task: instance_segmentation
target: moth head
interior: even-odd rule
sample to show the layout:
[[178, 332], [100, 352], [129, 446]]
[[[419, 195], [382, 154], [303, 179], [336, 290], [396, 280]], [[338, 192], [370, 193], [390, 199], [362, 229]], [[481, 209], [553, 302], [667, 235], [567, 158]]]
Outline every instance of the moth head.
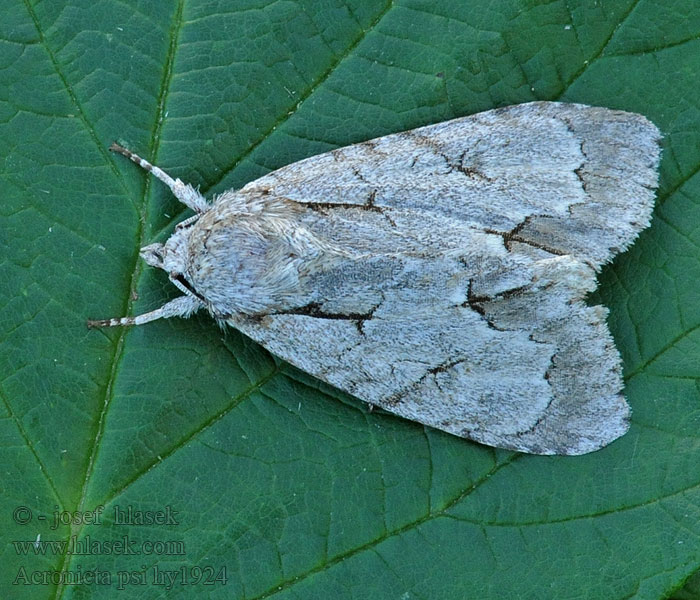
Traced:
[[172, 236], [169, 238], [165, 244], [157, 243], [153, 243], [140, 249], [140, 256], [148, 265], [162, 269], [171, 274], [179, 274], [183, 273], [186, 267], [187, 249], [187, 242], [190, 232], [186, 229], [176, 229]]

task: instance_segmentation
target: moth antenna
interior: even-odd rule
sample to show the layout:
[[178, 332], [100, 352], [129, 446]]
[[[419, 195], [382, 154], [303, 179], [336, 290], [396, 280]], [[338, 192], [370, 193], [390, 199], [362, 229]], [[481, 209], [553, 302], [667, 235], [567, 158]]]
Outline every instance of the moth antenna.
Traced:
[[110, 146], [110, 150], [121, 154], [134, 162], [147, 171], [151, 173], [158, 179], [167, 185], [178, 200], [197, 213], [201, 213], [209, 210], [209, 205], [205, 198], [192, 186], [184, 183], [179, 179], [174, 179], [158, 167], [153, 165], [143, 158], [120, 145], [115, 142]]
[[86, 325], [90, 328], [139, 325], [163, 318], [180, 317], [187, 318], [204, 304], [196, 298], [191, 296], [181, 296], [170, 301], [159, 308], [137, 316], [99, 320], [88, 320]]

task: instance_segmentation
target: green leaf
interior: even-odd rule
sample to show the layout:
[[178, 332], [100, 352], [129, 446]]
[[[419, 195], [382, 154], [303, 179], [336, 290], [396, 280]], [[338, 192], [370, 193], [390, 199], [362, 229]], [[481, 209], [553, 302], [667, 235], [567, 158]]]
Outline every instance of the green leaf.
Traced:
[[[0, 597], [5, 598], [294, 598], [601, 598], [664, 598], [679, 590], [700, 565], [700, 391], [700, 215], [698, 167], [700, 163], [700, 5], [689, 0], [550, 1], [288, 0], [176, 0], [0, 0], [0, 273], [0, 404], [2, 549]], [[528, 456], [494, 450], [380, 413], [277, 361], [234, 330], [222, 331], [205, 315], [124, 330], [86, 330], [85, 319], [121, 316], [155, 308], [176, 294], [163, 274], [143, 267], [138, 247], [165, 237], [185, 214], [164, 187], [106, 148], [116, 139], [209, 194], [237, 187], [273, 169], [328, 149], [486, 109], [537, 99], [572, 101], [642, 112], [665, 133], [660, 189], [653, 224], [630, 250], [603, 271], [597, 299], [610, 308], [609, 324], [623, 357], [633, 421], [629, 434], [598, 453], [574, 458]], [[170, 522], [121, 525], [114, 518], [130, 507]], [[82, 544], [82, 555], [33, 543], [76, 540]], [[676, 598], [699, 598], [696, 576]], [[54, 512], [62, 513], [71, 522], [53, 527]]]

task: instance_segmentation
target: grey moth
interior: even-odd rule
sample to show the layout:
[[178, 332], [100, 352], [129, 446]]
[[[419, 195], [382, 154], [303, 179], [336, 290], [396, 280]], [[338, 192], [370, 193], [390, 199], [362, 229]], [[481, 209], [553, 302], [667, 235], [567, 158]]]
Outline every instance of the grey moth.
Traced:
[[196, 214], [177, 225], [169, 240], [144, 247], [140, 254], [149, 265], [163, 269], [183, 294], [154, 311], [139, 316], [88, 322], [92, 326], [133, 325], [207, 309], [218, 322], [231, 325], [289, 363], [369, 403], [406, 418], [484, 444], [531, 453], [573, 455], [596, 451], [627, 431], [630, 409], [622, 394], [622, 362], [606, 324], [607, 308], [586, 305], [587, 294], [596, 288], [596, 271], [629, 245], [651, 220], [660, 154], [658, 129], [641, 115], [578, 104], [535, 102], [501, 108], [348, 146], [285, 166], [236, 190], [228, 190], [208, 202], [192, 186], [170, 176], [121, 146], [112, 146], [164, 182]]

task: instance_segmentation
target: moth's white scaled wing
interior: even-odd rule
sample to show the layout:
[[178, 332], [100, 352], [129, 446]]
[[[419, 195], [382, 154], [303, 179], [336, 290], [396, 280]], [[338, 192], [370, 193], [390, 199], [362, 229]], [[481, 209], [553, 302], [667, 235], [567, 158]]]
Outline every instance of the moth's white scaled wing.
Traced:
[[497, 109], [352, 145], [288, 165], [245, 186], [242, 191], [274, 190], [275, 194], [303, 203], [355, 204], [394, 210], [419, 210], [449, 216], [474, 226], [499, 231], [516, 243], [521, 240], [551, 245], [552, 254], [574, 254], [599, 266], [627, 247], [650, 222], [660, 154], [658, 129], [642, 115], [583, 105], [551, 102], [534, 102]]
[[596, 450], [622, 435], [628, 428], [629, 408], [622, 395], [621, 361], [606, 324], [607, 309], [587, 306], [583, 299], [596, 287], [595, 270], [623, 249], [649, 224], [657, 181], [660, 136], [656, 127], [640, 115], [580, 105], [540, 102], [499, 109], [350, 146], [289, 165], [245, 186], [239, 193], [298, 203], [300, 229], [338, 250], [337, 258], [308, 276], [315, 290], [296, 308], [254, 319], [232, 314], [229, 322], [288, 362], [356, 396], [402, 416], [486, 444], [539, 454], [579, 454]]

